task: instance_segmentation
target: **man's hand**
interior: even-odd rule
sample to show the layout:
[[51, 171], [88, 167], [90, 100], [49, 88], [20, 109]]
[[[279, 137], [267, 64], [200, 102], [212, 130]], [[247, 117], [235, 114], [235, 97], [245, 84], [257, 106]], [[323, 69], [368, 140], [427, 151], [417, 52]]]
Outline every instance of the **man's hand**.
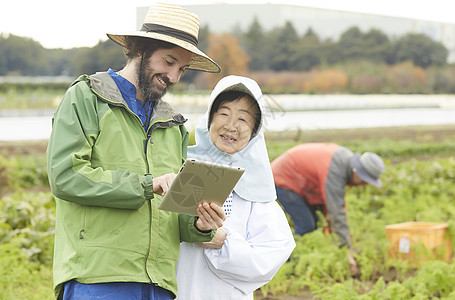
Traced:
[[153, 192], [162, 196], [166, 194], [169, 189], [171, 184], [177, 175], [173, 173], [169, 173], [155, 178], [153, 178]]
[[216, 229], [222, 227], [226, 217], [222, 208], [218, 204], [214, 203], [209, 203], [203, 202], [198, 205], [197, 209], [198, 219], [195, 224], [196, 228], [201, 231], [206, 231]]
[[195, 243], [195, 244], [205, 248], [221, 249], [223, 245], [227, 235], [223, 229], [219, 228], [216, 233], [216, 234], [210, 242]]

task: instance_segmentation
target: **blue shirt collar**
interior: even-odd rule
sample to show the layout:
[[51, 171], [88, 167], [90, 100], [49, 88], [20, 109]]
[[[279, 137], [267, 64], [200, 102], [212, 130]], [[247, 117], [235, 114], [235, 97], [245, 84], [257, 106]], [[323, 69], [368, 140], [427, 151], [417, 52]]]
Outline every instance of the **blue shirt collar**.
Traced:
[[138, 116], [142, 122], [145, 131], [147, 131], [148, 124], [147, 119], [147, 115], [150, 114], [149, 120], [151, 119], [151, 115], [153, 112], [152, 102], [148, 101], [144, 106], [142, 101], [136, 98], [136, 88], [133, 84], [110, 68], [108, 71], [109, 74], [116, 84], [121, 93], [123, 98], [127, 104], [130, 110]]
[[109, 69], [108, 72], [118, 87], [121, 93], [123, 98], [127, 101], [127, 99], [133, 98], [136, 99], [136, 89], [134, 85], [126, 79], [111, 69]]

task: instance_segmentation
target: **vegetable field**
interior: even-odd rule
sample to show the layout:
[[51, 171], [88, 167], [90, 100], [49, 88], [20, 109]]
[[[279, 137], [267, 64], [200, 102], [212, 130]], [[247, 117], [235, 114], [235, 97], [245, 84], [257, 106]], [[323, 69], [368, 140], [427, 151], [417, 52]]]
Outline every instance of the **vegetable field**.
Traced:
[[[256, 292], [255, 299], [455, 299], [455, 263], [437, 259], [422, 248], [422, 254], [428, 253], [428, 261], [410, 265], [406, 260], [388, 258], [385, 225], [414, 221], [448, 223], [447, 233], [455, 250], [455, 128], [442, 127], [438, 128], [405, 128], [328, 132], [297, 132], [282, 134], [269, 133], [266, 137], [271, 160], [292, 146], [304, 142], [336, 142], [356, 152], [372, 151], [382, 156], [386, 163], [386, 173], [382, 176], [383, 188], [375, 188], [371, 186], [348, 188], [346, 196], [348, 219], [352, 235], [354, 256], [360, 265], [360, 274], [352, 276], [349, 270], [346, 253], [347, 249], [338, 248], [335, 235], [325, 236], [321, 230], [296, 238], [297, 246], [290, 259], [279, 271], [273, 280]], [[44, 150], [47, 142], [11, 143], [0, 142], [0, 299], [53, 299], [52, 286], [52, 263], [54, 219], [55, 213], [54, 199], [48, 188]]]

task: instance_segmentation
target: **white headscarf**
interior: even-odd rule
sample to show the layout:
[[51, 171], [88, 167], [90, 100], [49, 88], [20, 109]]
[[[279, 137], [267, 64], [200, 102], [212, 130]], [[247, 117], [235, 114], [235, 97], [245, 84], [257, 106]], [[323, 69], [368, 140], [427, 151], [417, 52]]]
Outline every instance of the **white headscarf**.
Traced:
[[[221, 79], [215, 87], [210, 96], [210, 101], [208, 109], [204, 117], [201, 121], [195, 133], [196, 145], [188, 147], [188, 157], [201, 160], [244, 168], [244, 173], [235, 187], [234, 190], [240, 197], [248, 201], [257, 202], [267, 202], [276, 200], [276, 195], [274, 182], [262, 127], [265, 115], [264, 99], [260, 88], [254, 80], [244, 77], [231, 75]], [[259, 127], [256, 133], [245, 148], [238, 152], [233, 154], [228, 154], [219, 150], [212, 142], [209, 137], [208, 122], [210, 112], [214, 101], [220, 93], [229, 91], [239, 91], [247, 93], [255, 99], [259, 105], [261, 117]]]

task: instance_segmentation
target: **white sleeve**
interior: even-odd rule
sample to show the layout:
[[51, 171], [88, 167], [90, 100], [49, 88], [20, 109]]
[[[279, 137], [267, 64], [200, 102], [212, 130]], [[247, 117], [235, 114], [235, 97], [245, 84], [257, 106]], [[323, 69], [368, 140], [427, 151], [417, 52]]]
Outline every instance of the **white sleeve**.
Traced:
[[205, 249], [204, 252], [209, 267], [214, 274], [243, 292], [249, 294], [270, 281], [279, 269], [287, 260], [295, 247], [295, 242], [290, 228], [284, 213], [276, 201], [264, 203], [252, 203], [250, 212], [245, 213], [243, 216], [249, 219], [245, 221], [246, 227], [246, 237], [238, 231], [234, 230], [235, 225], [228, 227], [223, 227], [227, 235], [224, 245], [221, 249]]

